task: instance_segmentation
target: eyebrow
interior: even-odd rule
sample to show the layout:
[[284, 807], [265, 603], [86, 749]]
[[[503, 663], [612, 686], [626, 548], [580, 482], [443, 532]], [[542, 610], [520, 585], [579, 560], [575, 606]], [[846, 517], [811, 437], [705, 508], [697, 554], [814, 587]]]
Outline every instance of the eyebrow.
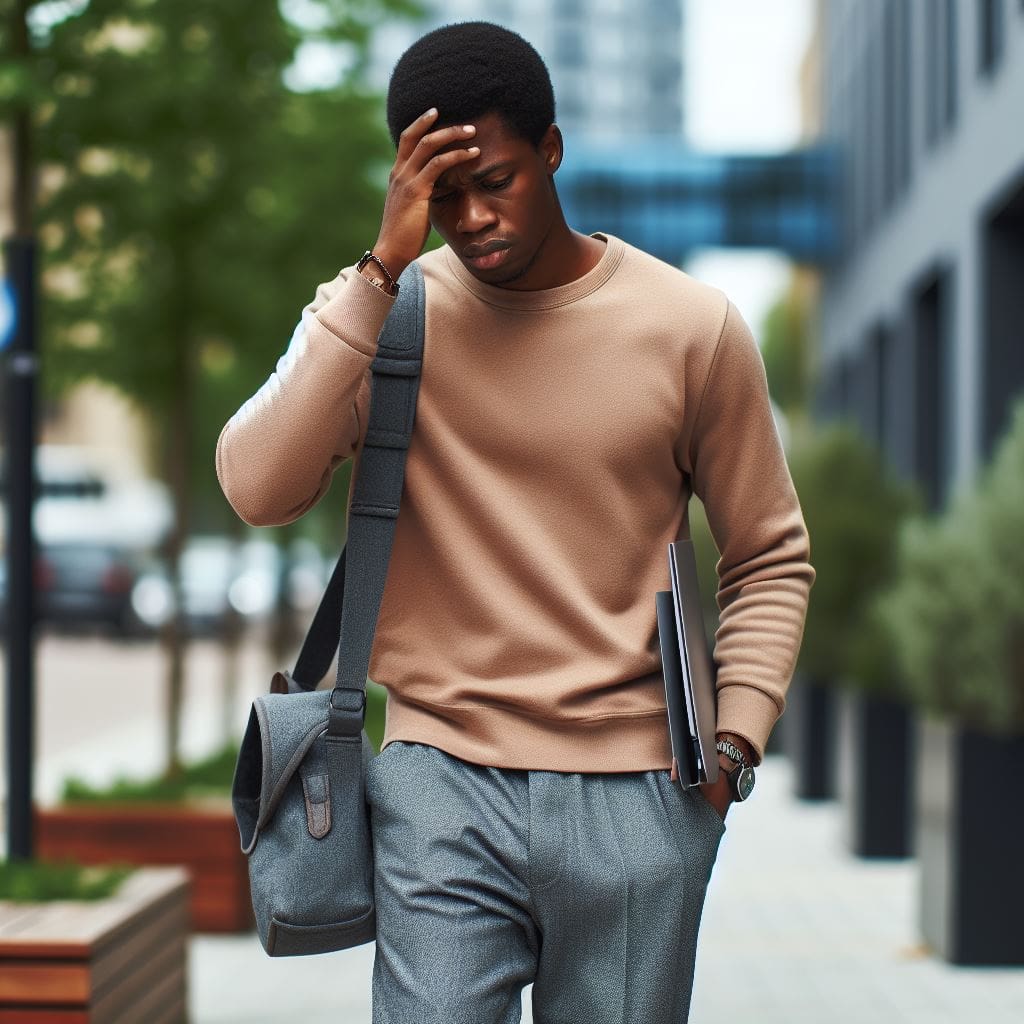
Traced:
[[[512, 159], [507, 159], [495, 163], [481, 170], [472, 172], [470, 176], [473, 181], [478, 181], [486, 177], [495, 171], [514, 164], [516, 162]], [[451, 187], [451, 185], [443, 185], [435, 180], [434, 189], [435, 190], [445, 187]]]

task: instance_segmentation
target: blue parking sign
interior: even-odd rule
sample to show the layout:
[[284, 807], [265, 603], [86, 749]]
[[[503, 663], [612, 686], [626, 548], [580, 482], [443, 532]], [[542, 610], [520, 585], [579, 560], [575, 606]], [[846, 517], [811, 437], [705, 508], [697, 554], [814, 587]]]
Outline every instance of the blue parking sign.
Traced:
[[16, 298], [14, 290], [9, 280], [5, 279], [0, 282], [0, 351], [10, 344], [14, 337], [17, 320]]

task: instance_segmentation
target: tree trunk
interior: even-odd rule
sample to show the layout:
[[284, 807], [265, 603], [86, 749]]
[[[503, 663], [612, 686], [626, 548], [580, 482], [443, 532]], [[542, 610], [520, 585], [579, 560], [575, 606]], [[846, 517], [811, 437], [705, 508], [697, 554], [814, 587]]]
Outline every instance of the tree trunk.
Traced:
[[169, 429], [165, 444], [165, 456], [167, 460], [167, 477], [172, 493], [174, 512], [174, 521], [167, 539], [165, 550], [173, 596], [173, 614], [161, 632], [167, 670], [166, 683], [165, 724], [166, 774], [169, 779], [179, 776], [182, 771], [180, 745], [181, 719], [188, 640], [181, 573], [181, 555], [190, 531], [191, 487], [189, 456], [191, 448], [194, 384], [188, 342], [182, 337], [175, 368], [177, 379], [167, 420]]
[[[221, 700], [221, 728], [224, 745], [240, 738], [244, 723], [238, 723], [235, 718], [235, 706], [239, 689], [240, 661], [240, 652], [245, 629], [243, 617], [229, 603], [222, 639], [223, 666]], [[244, 533], [242, 520], [236, 517], [232, 517], [228, 531], [234, 546], [241, 543]]]

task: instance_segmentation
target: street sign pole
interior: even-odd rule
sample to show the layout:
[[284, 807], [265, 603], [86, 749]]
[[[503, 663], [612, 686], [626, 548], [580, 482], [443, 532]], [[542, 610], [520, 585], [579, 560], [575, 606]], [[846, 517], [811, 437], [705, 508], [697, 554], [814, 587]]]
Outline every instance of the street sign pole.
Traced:
[[8, 759], [7, 772], [7, 832], [9, 860], [27, 860], [33, 856], [32, 806], [34, 729], [34, 631], [33, 582], [34, 546], [32, 511], [34, 494], [35, 396], [38, 366], [35, 341], [34, 290], [35, 241], [31, 238], [15, 236], [4, 240], [3, 247], [7, 274], [14, 296], [14, 322], [3, 347], [6, 422], [5, 481], [7, 513], [6, 548], [7, 579], [6, 596], [6, 719]]

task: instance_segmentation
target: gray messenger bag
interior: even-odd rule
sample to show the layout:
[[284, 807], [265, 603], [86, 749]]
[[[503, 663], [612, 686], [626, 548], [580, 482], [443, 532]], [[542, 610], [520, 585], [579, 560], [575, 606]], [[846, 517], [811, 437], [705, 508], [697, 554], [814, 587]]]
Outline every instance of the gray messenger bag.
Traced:
[[[349, 511], [348, 537], [292, 671], [275, 673], [270, 693], [254, 700], [235, 767], [232, 789], [233, 808], [249, 870], [252, 903], [259, 937], [268, 956], [326, 953], [367, 943], [376, 939], [373, 851], [363, 777], [374, 750], [365, 730], [366, 679], [404, 481], [406, 455], [413, 428], [423, 352], [425, 295], [421, 269], [414, 260], [399, 278], [399, 293], [380, 334], [372, 369], [370, 413]], [[336, 686], [332, 689], [316, 690], [338, 650]]]

